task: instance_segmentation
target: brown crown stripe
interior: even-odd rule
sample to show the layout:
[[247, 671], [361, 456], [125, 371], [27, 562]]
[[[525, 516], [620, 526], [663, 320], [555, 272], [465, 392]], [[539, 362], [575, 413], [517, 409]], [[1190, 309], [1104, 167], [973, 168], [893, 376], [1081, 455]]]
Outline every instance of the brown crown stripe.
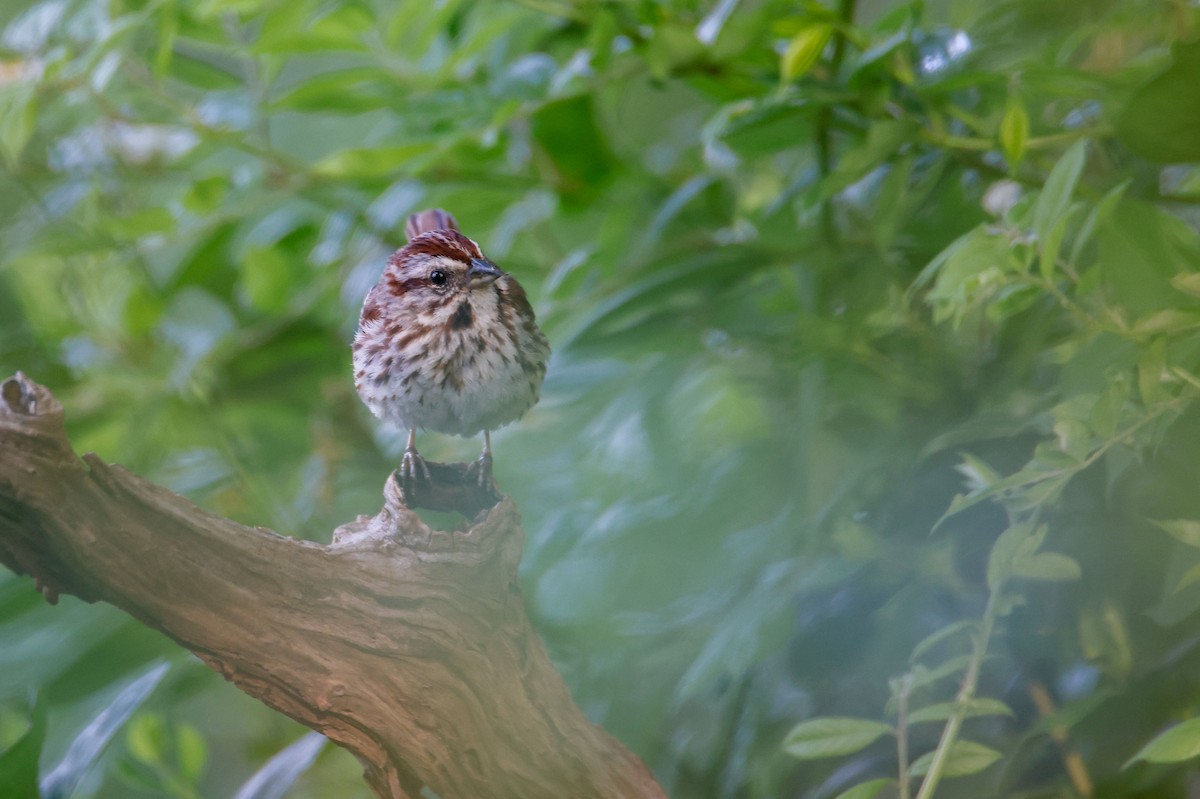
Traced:
[[425, 255], [433, 257], [447, 257], [468, 263], [474, 258], [482, 258], [483, 254], [477, 243], [456, 230], [439, 230], [421, 234], [411, 241], [403, 248], [395, 253], [390, 260], [393, 264], [403, 264], [410, 255]]

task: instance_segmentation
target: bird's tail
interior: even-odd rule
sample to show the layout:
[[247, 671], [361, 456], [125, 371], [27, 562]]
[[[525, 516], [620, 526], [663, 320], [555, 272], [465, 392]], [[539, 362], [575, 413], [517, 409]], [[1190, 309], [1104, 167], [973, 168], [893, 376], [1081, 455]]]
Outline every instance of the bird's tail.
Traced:
[[410, 241], [420, 234], [432, 231], [449, 229], [454, 231], [459, 229], [456, 221], [453, 216], [444, 210], [435, 208], [424, 210], [409, 216], [406, 226], [406, 235]]

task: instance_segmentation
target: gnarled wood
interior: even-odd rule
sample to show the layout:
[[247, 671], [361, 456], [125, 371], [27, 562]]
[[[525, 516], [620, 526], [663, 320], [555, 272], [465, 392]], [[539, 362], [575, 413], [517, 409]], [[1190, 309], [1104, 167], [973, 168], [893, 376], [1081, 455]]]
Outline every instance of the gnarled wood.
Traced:
[[415, 799], [425, 784], [443, 799], [610, 799], [666, 796], [640, 760], [581, 714], [526, 618], [516, 575], [523, 537], [514, 503], [505, 498], [462, 531], [433, 531], [405, 506], [394, 477], [387, 483], [382, 511], [338, 528], [329, 547], [285, 537], [262, 528], [249, 528], [215, 515], [94, 455], [76, 458], [64, 433], [62, 408], [47, 390], [19, 374], [0, 386], [0, 563], [34, 577], [49, 600], [64, 592], [115, 605], [187, 647], [239, 688], [354, 752], [364, 764], [366, 779], [379, 796]]

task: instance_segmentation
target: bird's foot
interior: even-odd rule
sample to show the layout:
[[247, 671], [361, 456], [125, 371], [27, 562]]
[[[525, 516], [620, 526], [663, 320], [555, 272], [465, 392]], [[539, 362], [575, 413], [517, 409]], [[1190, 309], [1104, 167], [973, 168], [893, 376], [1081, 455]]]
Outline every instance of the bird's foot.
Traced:
[[468, 467], [467, 475], [468, 479], [475, 481], [480, 488], [494, 488], [495, 486], [493, 475], [493, 459], [491, 453], [486, 451]]
[[427, 482], [431, 481], [430, 471], [423, 458], [414, 447], [408, 447], [404, 452], [399, 471], [400, 477], [403, 485], [412, 485], [419, 477]]

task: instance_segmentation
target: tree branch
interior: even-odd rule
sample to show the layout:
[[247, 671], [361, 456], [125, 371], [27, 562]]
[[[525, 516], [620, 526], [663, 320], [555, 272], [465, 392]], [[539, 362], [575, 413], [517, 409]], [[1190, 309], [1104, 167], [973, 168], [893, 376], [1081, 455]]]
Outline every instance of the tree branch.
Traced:
[[426, 785], [444, 799], [487, 796], [496, 799], [666, 798], [642, 761], [582, 715], [526, 618], [517, 573], [523, 539], [516, 508], [509, 498], [483, 512], [463, 531], [433, 531], [405, 506], [394, 476], [388, 481], [382, 511], [338, 528], [329, 547], [294, 539], [219, 517], [92, 454], [77, 459], [64, 433], [62, 408], [48, 391], [19, 374], [0, 385], [0, 562], [19, 573], [30, 573], [51, 603], [61, 593], [111, 603], [182, 644], [245, 692], [323, 734], [359, 757], [371, 788], [381, 797], [415, 799]]

